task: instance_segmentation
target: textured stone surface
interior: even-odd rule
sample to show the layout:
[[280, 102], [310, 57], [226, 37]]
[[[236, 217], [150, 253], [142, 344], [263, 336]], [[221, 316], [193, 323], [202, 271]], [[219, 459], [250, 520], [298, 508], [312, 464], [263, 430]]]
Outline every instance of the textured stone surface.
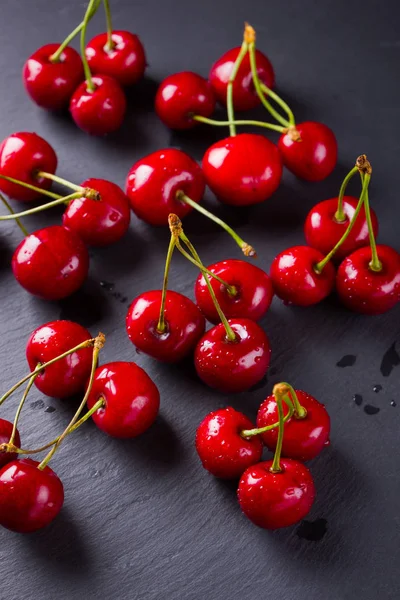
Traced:
[[[270, 379], [255, 391], [228, 398], [207, 389], [197, 380], [189, 363], [184, 368], [161, 365], [135, 352], [125, 334], [124, 320], [129, 300], [144, 290], [160, 286], [168, 231], [152, 229], [134, 219], [128, 236], [112, 249], [93, 250], [90, 279], [76, 297], [54, 304], [31, 298], [15, 283], [8, 267], [12, 250], [20, 239], [18, 229], [7, 223], [0, 227], [1, 386], [4, 391], [26, 371], [24, 347], [28, 334], [41, 323], [61, 317], [77, 320], [95, 333], [100, 329], [109, 336], [101, 360], [136, 360], [154, 379], [161, 391], [161, 414], [154, 428], [131, 443], [108, 439], [90, 423], [68, 440], [52, 464], [66, 486], [65, 509], [53, 525], [43, 532], [25, 537], [0, 531], [1, 599], [14, 600], [94, 599], [153, 600], [296, 600], [395, 600], [399, 589], [399, 484], [398, 439], [400, 408], [390, 404], [398, 399], [400, 366], [380, 370], [382, 358], [396, 340], [400, 346], [399, 307], [390, 314], [375, 318], [351, 315], [332, 300], [307, 310], [284, 307], [277, 299], [263, 323], [273, 346]], [[140, 34], [148, 54], [148, 78], [129, 94], [129, 115], [122, 131], [106, 139], [89, 138], [66, 118], [49, 115], [32, 104], [22, 90], [20, 72], [24, 59], [40, 44], [60, 40], [81, 19], [84, 3], [59, 0], [3, 0], [0, 64], [0, 139], [17, 130], [35, 130], [53, 144], [60, 158], [59, 174], [78, 182], [90, 176], [109, 178], [122, 186], [131, 163], [148, 152], [171, 144], [190, 151], [197, 159], [221, 132], [201, 131], [174, 136], [160, 124], [151, 109], [157, 82], [169, 73], [190, 68], [206, 75], [212, 62], [227, 49], [240, 43], [243, 20], [247, 19], [258, 28], [260, 48], [268, 53], [276, 69], [278, 85], [300, 119], [322, 120], [334, 128], [340, 145], [340, 164], [334, 174], [322, 184], [302, 184], [287, 173], [275, 198], [251, 210], [236, 211], [219, 205], [209, 193], [204, 203], [228, 220], [259, 250], [259, 266], [268, 269], [275, 253], [302, 240], [302, 220], [315, 202], [336, 194], [341, 179], [359, 153], [368, 153], [374, 168], [371, 199], [381, 221], [380, 240], [397, 245], [400, 210], [397, 183], [400, 43], [397, 2], [288, 0], [281, 2], [226, 0], [197, 2], [178, 0], [112, 0], [115, 28], [129, 28]], [[319, 494], [307, 524], [272, 534], [256, 529], [239, 513], [234, 486], [214, 480], [202, 470], [192, 445], [196, 426], [208, 411], [228, 403], [254, 417], [259, 404], [282, 377], [325, 402], [332, 418], [332, 445], [311, 466]], [[70, 403], [43, 398], [34, 390], [21, 421], [23, 444], [33, 446], [50, 438], [64, 426], [72, 410]], [[225, 234], [196, 214], [185, 221], [186, 230], [206, 263], [240, 255]], [[177, 257], [171, 275], [171, 287], [193, 297], [194, 268]], [[25, 219], [30, 230], [58, 221], [59, 212]], [[342, 368], [336, 366], [344, 355], [356, 355], [355, 365]], [[2, 414], [11, 419], [18, 397], [3, 407]], [[93, 34], [105, 29], [101, 13], [90, 28]], [[365, 414], [365, 404], [381, 408], [376, 415]], [[360, 407], [352, 400], [354, 393], [363, 396]], [[372, 390], [376, 384], [384, 386], [378, 394]]]

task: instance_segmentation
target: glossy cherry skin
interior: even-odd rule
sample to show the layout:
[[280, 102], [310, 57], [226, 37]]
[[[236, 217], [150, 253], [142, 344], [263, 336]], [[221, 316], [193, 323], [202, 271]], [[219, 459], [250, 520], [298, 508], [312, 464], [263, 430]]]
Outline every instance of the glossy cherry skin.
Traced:
[[58, 300], [69, 296], [80, 288], [87, 276], [89, 267], [89, 256], [86, 246], [75, 233], [64, 227], [56, 225], [41, 229], [27, 236], [16, 249], [12, 258], [12, 268], [15, 278], [22, 287], [32, 294], [47, 300]]
[[26, 91], [34, 102], [41, 107], [48, 110], [60, 110], [68, 107], [69, 102], [75, 90], [84, 78], [84, 72], [81, 58], [78, 52], [69, 46], [66, 47], [61, 54], [58, 62], [51, 62], [50, 58], [59, 48], [60, 44], [48, 44], [36, 50], [33, 55], [28, 58], [23, 68], [23, 81]]
[[336, 285], [338, 296], [345, 306], [356, 312], [372, 315], [382, 314], [394, 307], [400, 300], [400, 254], [390, 247], [385, 245], [377, 245], [378, 257], [382, 264], [382, 270], [376, 273], [368, 267], [371, 261], [371, 247], [364, 247], [357, 250], [347, 257], [339, 266], [336, 279]]
[[196, 346], [194, 360], [196, 370], [199, 377], [210, 387], [226, 393], [241, 392], [247, 390], [260, 381], [265, 375], [269, 365], [271, 351], [269, 341], [264, 331], [253, 320], [236, 318], [227, 320], [237, 337], [237, 342], [231, 342], [227, 340], [225, 328], [221, 322], [205, 333]]
[[335, 268], [330, 262], [326, 265], [321, 274], [319, 274], [314, 270], [314, 266], [324, 258], [323, 254], [317, 250], [308, 246], [294, 246], [280, 253], [273, 261], [271, 266], [270, 275], [275, 293], [286, 303], [301, 306], [308, 306], [319, 303], [330, 294], [334, 287], [335, 283]]
[[278, 146], [283, 158], [284, 165], [298, 177], [305, 180], [314, 182], [323, 180], [329, 176], [335, 168], [337, 161], [337, 142], [334, 134], [330, 128], [321, 123], [308, 121], [300, 124], [296, 124], [296, 130], [300, 133], [301, 141], [293, 141], [289, 133], [284, 134], [279, 138]]
[[[4, 419], [0, 419], [0, 445], [9, 443], [11, 436], [13, 428], [13, 424], [9, 421]], [[0, 468], [12, 461], [16, 461], [18, 457], [18, 453], [5, 452], [0, 450]], [[16, 433], [14, 440], [14, 445], [20, 448], [21, 444], [20, 435], [17, 428]]]
[[242, 413], [237, 411], [231, 407], [227, 407], [208, 414], [198, 427], [196, 435], [196, 449], [204, 468], [216, 477], [227, 479], [239, 478], [248, 467], [260, 461], [263, 449], [262, 443], [257, 435], [245, 440], [240, 434], [243, 430], [254, 429], [254, 424]]
[[92, 79], [96, 89], [92, 92], [88, 91], [86, 81], [79, 85], [72, 97], [70, 103], [70, 111], [73, 119], [77, 126], [84, 131], [92, 135], [101, 136], [116, 131], [122, 124], [125, 116], [126, 108], [126, 98], [123, 90], [118, 82], [114, 79], [105, 75], [96, 75]]
[[64, 501], [63, 483], [50, 467], [46, 466], [42, 471], [38, 469], [39, 462], [33, 460], [29, 457], [6, 464], [0, 471], [0, 525], [12, 531], [20, 533], [30, 533], [43, 528], [50, 524], [60, 512]]
[[136, 83], [143, 77], [146, 67], [146, 58], [144, 48], [138, 36], [128, 31], [113, 31], [112, 36], [112, 40], [114, 45], [112, 49], [108, 49], [108, 36], [106, 32], [97, 35], [87, 44], [85, 53], [92, 73], [97, 75], [106, 75], [115, 79], [123, 86], [128, 86]]
[[310, 472], [304, 464], [295, 460], [285, 458], [280, 460], [281, 472], [275, 473], [270, 472], [273, 460], [264, 461], [248, 468], [244, 473], [239, 483], [238, 492], [238, 500], [243, 513], [256, 525], [262, 528], [272, 530], [293, 525], [305, 518], [312, 506], [315, 496], [315, 486]]
[[195, 202], [200, 202], [203, 196], [205, 188], [205, 181], [201, 168], [188, 154], [176, 149], [162, 149], [143, 158], [133, 165], [128, 174], [126, 185], [126, 193], [130, 201], [131, 207], [137, 217], [154, 226], [164, 226], [168, 224], [168, 217], [170, 213], [175, 213], [181, 220], [193, 210], [189, 205], [177, 199], [177, 192], [182, 191]]
[[[42, 325], [33, 331], [27, 342], [26, 349], [26, 355], [29, 366], [32, 372], [39, 364], [44, 364], [92, 337], [89, 331], [77, 323], [65, 320], [57, 320]], [[93, 348], [89, 347], [77, 351], [49, 366], [37, 376], [34, 383], [39, 390], [44, 394], [51, 397], [64, 398], [74, 395], [84, 390], [91, 371]]]
[[167, 127], [180, 130], [189, 129], [200, 124], [192, 119], [194, 115], [206, 117], [210, 117], [215, 109], [215, 98], [213, 90], [209, 82], [199, 75], [193, 72], [187, 71], [171, 75], [162, 81], [159, 87], [156, 95], [155, 104], [156, 113]]
[[[35, 133], [29, 132], [18, 132], [7, 137], [0, 145], [0, 175], [7, 176], [40, 188], [48, 190], [51, 186], [52, 182], [47, 179], [37, 177], [36, 172], [42, 171], [54, 174], [57, 167], [57, 157], [55, 152], [48, 142]], [[0, 178], [0, 191], [13, 199], [25, 202], [30, 202], [42, 196], [36, 192]]]
[[[235, 287], [237, 294], [232, 296], [223, 285], [214, 278], [210, 277], [210, 282], [224, 315], [228, 318], [246, 318], [257, 321], [262, 318], [270, 306], [273, 296], [273, 290], [272, 283], [268, 275], [261, 269], [250, 263], [240, 260], [229, 259], [207, 266], [208, 270], [222, 278], [228, 284]], [[220, 320], [209, 292], [204, 276], [200, 274], [196, 280], [195, 289], [195, 294], [197, 305], [208, 321], [217, 324]]]
[[99, 399], [103, 398], [106, 404], [92, 415], [93, 422], [103, 431], [113, 437], [124, 439], [136, 437], [146, 431], [154, 422], [158, 414], [160, 401], [159, 391], [154, 383], [144, 370], [134, 363], [121, 361], [108, 363], [97, 368], [92, 389], [87, 400], [87, 405], [90, 410]]
[[93, 246], [106, 246], [114, 243], [123, 237], [129, 228], [130, 218], [130, 207], [128, 198], [119, 186], [106, 180], [92, 178], [84, 181], [81, 186], [93, 189], [99, 192], [101, 197], [99, 201], [84, 197], [71, 201], [63, 215], [63, 225], [73, 231], [87, 244]]
[[[282, 447], [282, 456], [302, 461], [307, 461], [314, 458], [329, 444], [330, 426], [330, 417], [323, 404], [307, 393], [296, 389], [296, 394], [301, 405], [308, 412], [304, 418], [298, 418], [294, 415], [285, 423], [284, 436]], [[278, 422], [279, 418], [275, 397], [271, 394], [260, 406], [257, 417], [257, 427], [261, 428]], [[271, 451], [275, 450], [278, 436], [278, 427], [261, 434], [264, 443]], [[286, 417], [289, 409], [287, 405], [283, 402], [283, 410]]]
[[[343, 201], [343, 208], [346, 218], [343, 222], [338, 222], [335, 217], [338, 205], [338, 197], [323, 201], [314, 206], [309, 213], [306, 219], [304, 229], [305, 237], [308, 245], [319, 250], [324, 255], [328, 254], [344, 234], [355, 212], [358, 202], [357, 198], [350, 196], [344, 196]], [[333, 258], [334, 262], [339, 262], [359, 247], [365, 246], [369, 244], [368, 226], [367, 224], [364, 207], [362, 207], [360, 212], [350, 233], [345, 241], [336, 252]], [[371, 208], [371, 218], [375, 237], [377, 236], [379, 227], [377, 218], [375, 213]]]
[[173, 363], [179, 361], [192, 352], [196, 344], [205, 331], [205, 319], [196, 305], [188, 297], [168, 289], [166, 297], [165, 312], [166, 331], [160, 334], [156, 331], [160, 313], [162, 290], [147, 291], [134, 299], [128, 311], [126, 319], [126, 325], [128, 336], [137, 349], [146, 353], [159, 361]]
[[270, 197], [278, 188], [282, 174], [282, 162], [280, 154], [276, 146], [266, 138], [260, 135], [243, 133], [233, 137], [226, 138], [215, 143], [205, 153], [202, 164], [204, 174], [207, 184], [219, 199], [226, 204], [237, 206], [246, 206], [260, 203]]
[[[237, 75], [233, 84], [233, 103], [235, 111], [240, 111], [249, 110], [259, 105], [260, 101], [253, 84], [249, 57], [248, 53], [244, 58], [239, 68]], [[227, 89], [229, 78], [232, 72], [235, 61], [240, 51], [240, 46], [230, 50], [214, 63], [209, 74], [209, 79], [218, 100], [221, 104], [226, 105]], [[260, 51], [256, 49], [256, 56], [257, 72], [260, 80], [270, 88], [274, 87], [275, 79], [273, 68], [268, 58]]]

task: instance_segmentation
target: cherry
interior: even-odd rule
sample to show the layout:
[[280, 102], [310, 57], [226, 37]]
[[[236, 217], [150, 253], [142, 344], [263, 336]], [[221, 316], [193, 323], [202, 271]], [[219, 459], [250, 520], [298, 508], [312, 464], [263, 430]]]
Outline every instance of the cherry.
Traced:
[[116, 80], [123, 86], [129, 86], [136, 83], [143, 77], [146, 66], [146, 58], [144, 48], [138, 36], [128, 31], [113, 31], [111, 36], [112, 40], [112, 48], [109, 47], [108, 33], [106, 32], [97, 35], [87, 44], [85, 52], [90, 69], [93, 74], [104, 75], [112, 77]]
[[134, 363], [118, 361], [109, 363], [101, 366], [96, 369], [93, 386], [87, 400], [88, 409], [92, 408], [101, 397], [104, 401], [104, 406], [98, 409], [92, 416], [95, 423], [100, 429], [109, 435], [118, 438], [132, 438], [141, 434], [151, 426], [157, 417], [159, 409], [159, 393], [157, 387], [144, 370]]
[[0, 150], [0, 190], [9, 197], [25, 202], [29, 202], [38, 198], [39, 194], [36, 192], [14, 183], [1, 179], [1, 175], [13, 178], [25, 183], [39, 187], [47, 191], [51, 186], [52, 182], [47, 179], [37, 177], [36, 173], [40, 171], [48, 172], [54, 174], [57, 167], [57, 156], [51, 145], [35, 133], [27, 132], [18, 132], [9, 136], [1, 143]]
[[[26, 346], [26, 355], [29, 366], [32, 372], [40, 364], [44, 364], [78, 345], [83, 341], [91, 339], [91, 335], [89, 331], [77, 323], [65, 320], [56, 320], [40, 326], [31, 333]], [[39, 373], [34, 382], [37, 388], [44, 394], [51, 397], [62, 398], [68, 397], [78, 393], [85, 389], [86, 383], [91, 371], [93, 348], [83, 348], [52, 364]]]
[[257, 437], [246, 439], [241, 436], [241, 431], [255, 427], [243, 413], [237, 411], [230, 406], [213, 412], [207, 415], [198, 427], [196, 435], [196, 449], [204, 468], [216, 477], [227, 479], [239, 478], [248, 467], [260, 461], [263, 449], [261, 440]]
[[272, 262], [270, 274], [275, 293], [286, 303], [301, 306], [309, 306], [320, 302], [331, 293], [335, 284], [335, 268], [329, 261], [320, 273], [316, 271], [316, 265], [325, 258], [320, 251], [308, 246], [294, 246], [280, 253]]
[[[260, 104], [260, 100], [255, 90], [252, 77], [249, 54], [247, 52], [239, 68], [233, 84], [233, 103], [235, 111], [242, 111], [254, 108]], [[214, 63], [209, 74], [209, 79], [218, 101], [222, 104], [226, 106], [227, 92], [227, 85], [233, 69], [234, 64], [237, 58], [241, 48], [237, 47], [230, 50]], [[273, 88], [275, 78], [273, 68], [268, 58], [260, 51], [256, 49], [256, 55], [257, 73], [261, 81], [269, 88]]]
[[[7, 420], [0, 418], [0, 445], [9, 443], [12, 434], [13, 428], [13, 423]], [[17, 460], [18, 456], [18, 453], [7, 452], [0, 450], [0, 469], [9, 462]], [[14, 445], [19, 448], [21, 445], [20, 435], [17, 428], [14, 440]]]
[[[284, 436], [282, 446], [282, 455], [296, 460], [305, 461], [315, 458], [329, 442], [330, 426], [330, 418], [323, 404], [307, 393], [299, 390], [295, 390], [298, 401], [305, 412], [305, 416], [294, 415], [285, 422]], [[257, 419], [257, 427], [262, 428], [277, 422], [279, 417], [275, 396], [271, 395], [266, 398], [259, 408]], [[275, 450], [278, 438], [278, 428], [273, 428], [261, 434], [262, 439], [269, 450]], [[287, 405], [283, 404], [284, 417], [289, 410]]]
[[[353, 217], [359, 201], [357, 198], [350, 196], [344, 196], [343, 201], [343, 209], [345, 216], [345, 220], [339, 221], [335, 217], [338, 207], [338, 198], [332, 198], [321, 202], [313, 207], [306, 218], [304, 230], [306, 240], [308, 245], [319, 250], [322, 254], [328, 254], [341, 238], [345, 232], [349, 224]], [[365, 208], [363, 206], [351, 231], [347, 238], [340, 246], [337, 250], [334, 256], [334, 260], [341, 261], [349, 254], [358, 248], [369, 244], [368, 226], [365, 213]], [[375, 212], [371, 209], [371, 215], [374, 233], [377, 237], [379, 227], [377, 218]]]
[[36, 50], [28, 59], [23, 68], [23, 82], [27, 92], [33, 101], [41, 107], [48, 110], [60, 110], [66, 108], [74, 91], [84, 78], [84, 74], [82, 62], [79, 53], [69, 46], [65, 47], [57, 60], [50, 59], [59, 48], [60, 44], [48, 44]]
[[192, 211], [192, 207], [177, 198], [177, 192], [183, 192], [195, 202], [200, 202], [204, 193], [205, 187], [204, 177], [201, 169], [193, 159], [185, 153], [179, 150], [170, 148], [157, 151], [143, 158], [133, 165], [128, 174], [126, 185], [126, 193], [130, 201], [131, 207], [135, 214], [141, 219], [152, 225], [158, 226], [167, 225], [169, 213], [175, 213], [182, 219]]
[[[259, 268], [245, 261], [229, 259], [209, 266], [207, 269], [229, 284], [229, 288], [210, 276], [210, 282], [222, 310], [227, 318], [246, 318], [257, 321], [262, 318], [270, 306], [273, 295], [273, 289], [271, 281], [267, 274]], [[207, 287], [204, 275], [200, 274], [196, 280], [195, 293], [197, 304], [207, 320], [213, 323], [218, 323], [220, 319]]]
[[267, 529], [276, 529], [293, 525], [303, 519], [311, 509], [315, 496], [315, 488], [311, 474], [305, 465], [301, 462], [286, 458], [280, 460], [281, 471], [272, 473], [271, 468], [273, 464], [272, 460], [265, 461], [249, 467], [244, 473], [239, 483], [238, 492], [238, 498], [240, 506], [245, 515], [257, 526]]
[[218, 141], [207, 150], [204, 156], [202, 165], [206, 182], [219, 199], [226, 204], [241, 206], [257, 204], [267, 199], [275, 192], [279, 185], [282, 173], [282, 162], [280, 154], [276, 146], [262, 135], [245, 133]]
[[[334, 134], [331, 129], [322, 123], [308, 121], [295, 125], [296, 137], [290, 130], [281, 136], [278, 143], [278, 147], [282, 155], [285, 166], [299, 178], [309, 181], [320, 181], [328, 177], [336, 166], [337, 160], [337, 142]], [[296, 139], [298, 133], [300, 136], [300, 140]]]
[[70, 202], [63, 215], [63, 225], [75, 232], [86, 244], [94, 246], [105, 246], [116, 242], [127, 232], [130, 221], [130, 208], [128, 199], [119, 186], [106, 180], [93, 178], [83, 181], [81, 187], [94, 189], [100, 193], [100, 201], [95, 201], [86, 197], [76, 199]]
[[400, 300], [400, 254], [390, 247], [383, 244], [376, 247], [381, 265], [381, 270], [374, 271], [371, 267], [372, 252], [370, 247], [359, 248], [347, 257], [339, 266], [336, 279], [336, 285], [338, 296], [345, 306], [357, 312], [373, 315], [384, 313], [394, 307]]
[[86, 246], [75, 233], [64, 227], [55, 225], [41, 229], [27, 236], [17, 247], [12, 258], [12, 267], [15, 278], [22, 287], [32, 294], [47, 300], [57, 300], [67, 297], [79, 289], [87, 276], [89, 265], [89, 256]]
[[223, 323], [218, 324], [204, 334], [196, 346], [194, 361], [198, 376], [209, 386], [223, 392], [239, 392], [247, 390], [257, 383], [264, 377], [269, 365], [271, 352], [268, 338], [260, 326], [250, 319], [228, 319], [228, 322], [236, 337], [235, 341], [230, 341]]
[[158, 360], [165, 362], [175, 362], [179, 361], [191, 352], [205, 330], [205, 320], [197, 306], [187, 297], [177, 292], [168, 290], [166, 294], [165, 317], [165, 331], [161, 333], [156, 330], [159, 319], [162, 294], [161, 290], [147, 291], [134, 299], [127, 313], [126, 322], [127, 333], [132, 343], [140, 350]]
[[15, 532], [22, 533], [30, 533], [43, 528], [52, 522], [61, 510], [64, 499], [63, 483], [50, 467], [46, 466], [43, 470], [37, 468], [39, 463], [29, 458], [25, 458], [7, 464], [0, 471], [0, 525]]
[[121, 126], [125, 116], [126, 108], [126, 97], [119, 83], [114, 79], [105, 75], [97, 75], [92, 78], [94, 88], [93, 92], [89, 89], [87, 81], [80, 84], [72, 96], [70, 104], [70, 111], [73, 119], [78, 127], [89, 134], [101, 136], [115, 131]]
[[213, 89], [208, 81], [194, 72], [187, 71], [171, 75], [162, 81], [157, 92], [155, 102], [155, 108], [159, 117], [167, 127], [174, 129], [189, 129], [193, 127], [197, 124], [193, 117], [194, 116], [210, 117], [214, 111], [215, 107], [215, 99]]

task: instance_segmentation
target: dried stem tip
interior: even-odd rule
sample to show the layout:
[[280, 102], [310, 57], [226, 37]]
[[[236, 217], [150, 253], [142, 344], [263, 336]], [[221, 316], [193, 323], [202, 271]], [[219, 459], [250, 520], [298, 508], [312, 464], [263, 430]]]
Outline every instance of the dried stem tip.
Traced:
[[358, 157], [356, 161], [356, 166], [360, 172], [361, 173], [372, 175], [372, 167], [365, 154], [363, 154]]
[[101, 200], [101, 196], [99, 192], [93, 189], [89, 188], [83, 188], [83, 193], [84, 197], [97, 201], [99, 201]]
[[244, 243], [243, 247], [242, 245], [242, 250], [243, 254], [247, 257], [252, 257], [256, 258], [257, 256], [257, 254], [255, 250], [252, 246], [247, 243]]
[[100, 331], [98, 335], [95, 339], [94, 344], [94, 348], [98, 349], [96, 350], [101, 350], [104, 346], [106, 339], [105, 335], [101, 332]]
[[300, 142], [301, 140], [301, 136], [299, 131], [297, 130], [295, 125], [291, 125], [285, 129], [284, 128], [283, 133], [288, 135], [291, 140], [295, 142]]
[[171, 234], [172, 235], [176, 238], [180, 238], [179, 237], [183, 232], [182, 222], [176, 214], [171, 213], [168, 218], [168, 222]]
[[247, 44], [255, 43], [256, 39], [256, 32], [255, 30], [249, 23], [245, 22], [243, 41]]
[[273, 391], [273, 395], [275, 396], [282, 397], [286, 395], [290, 392], [290, 388], [288, 387], [286, 383], [279, 383], [274, 386]]

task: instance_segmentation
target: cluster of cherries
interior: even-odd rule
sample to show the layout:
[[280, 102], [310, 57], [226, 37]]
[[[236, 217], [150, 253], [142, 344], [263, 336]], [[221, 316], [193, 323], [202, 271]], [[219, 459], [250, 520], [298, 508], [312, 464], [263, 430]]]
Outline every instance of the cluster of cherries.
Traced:
[[[90, 0], [83, 21], [71, 33], [62, 44], [46, 44], [35, 51], [27, 60], [23, 69], [23, 81], [27, 92], [33, 101], [45, 110], [58, 111], [68, 107], [74, 121], [78, 127], [92, 135], [104, 135], [118, 129], [122, 124], [126, 112], [127, 102], [123, 87], [130, 86], [136, 83], [143, 77], [146, 66], [145, 51], [139, 38], [130, 32], [112, 29], [110, 8], [108, 0], [104, 0], [107, 22], [107, 32], [97, 35], [86, 45], [85, 40], [87, 25], [100, 6], [101, 0]], [[81, 54], [68, 45], [79, 32], [81, 37]]]
[[[230, 407], [217, 410], [207, 415], [198, 427], [196, 435], [196, 448], [204, 468], [216, 477], [226, 479], [240, 479], [237, 493], [240, 506], [245, 515], [255, 524], [266, 529], [275, 529], [292, 525], [303, 519], [309, 512], [315, 497], [314, 483], [310, 472], [303, 463], [316, 457], [329, 442], [330, 428], [330, 418], [324, 406], [308, 393], [294, 389], [287, 382], [274, 385], [273, 394], [265, 399], [258, 411], [256, 427], [244, 414]], [[273, 460], [261, 461], [264, 446], [275, 453]]]
[[[51, 522], [61, 510], [64, 499], [63, 483], [48, 464], [64, 439], [91, 417], [98, 428], [112, 437], [126, 439], [140, 435], [154, 423], [159, 411], [160, 398], [158, 388], [144, 370], [132, 362], [118, 361], [98, 366], [98, 356], [105, 340], [102, 334], [92, 339], [90, 332], [75, 322], [60, 320], [42, 325], [31, 334], [27, 343], [26, 356], [31, 371], [0, 398], [0, 405], [22, 385], [28, 381], [13, 423], [0, 418], [0, 525], [16, 532], [27, 533], [43, 528]], [[58, 437], [39, 448], [30, 450], [21, 447], [21, 440], [17, 425], [24, 404], [33, 384], [44, 394], [56, 398], [65, 398], [85, 392], [81, 403], [67, 427]], [[48, 451], [41, 463], [27, 456]], [[81, 416], [86, 405], [88, 410]]]

